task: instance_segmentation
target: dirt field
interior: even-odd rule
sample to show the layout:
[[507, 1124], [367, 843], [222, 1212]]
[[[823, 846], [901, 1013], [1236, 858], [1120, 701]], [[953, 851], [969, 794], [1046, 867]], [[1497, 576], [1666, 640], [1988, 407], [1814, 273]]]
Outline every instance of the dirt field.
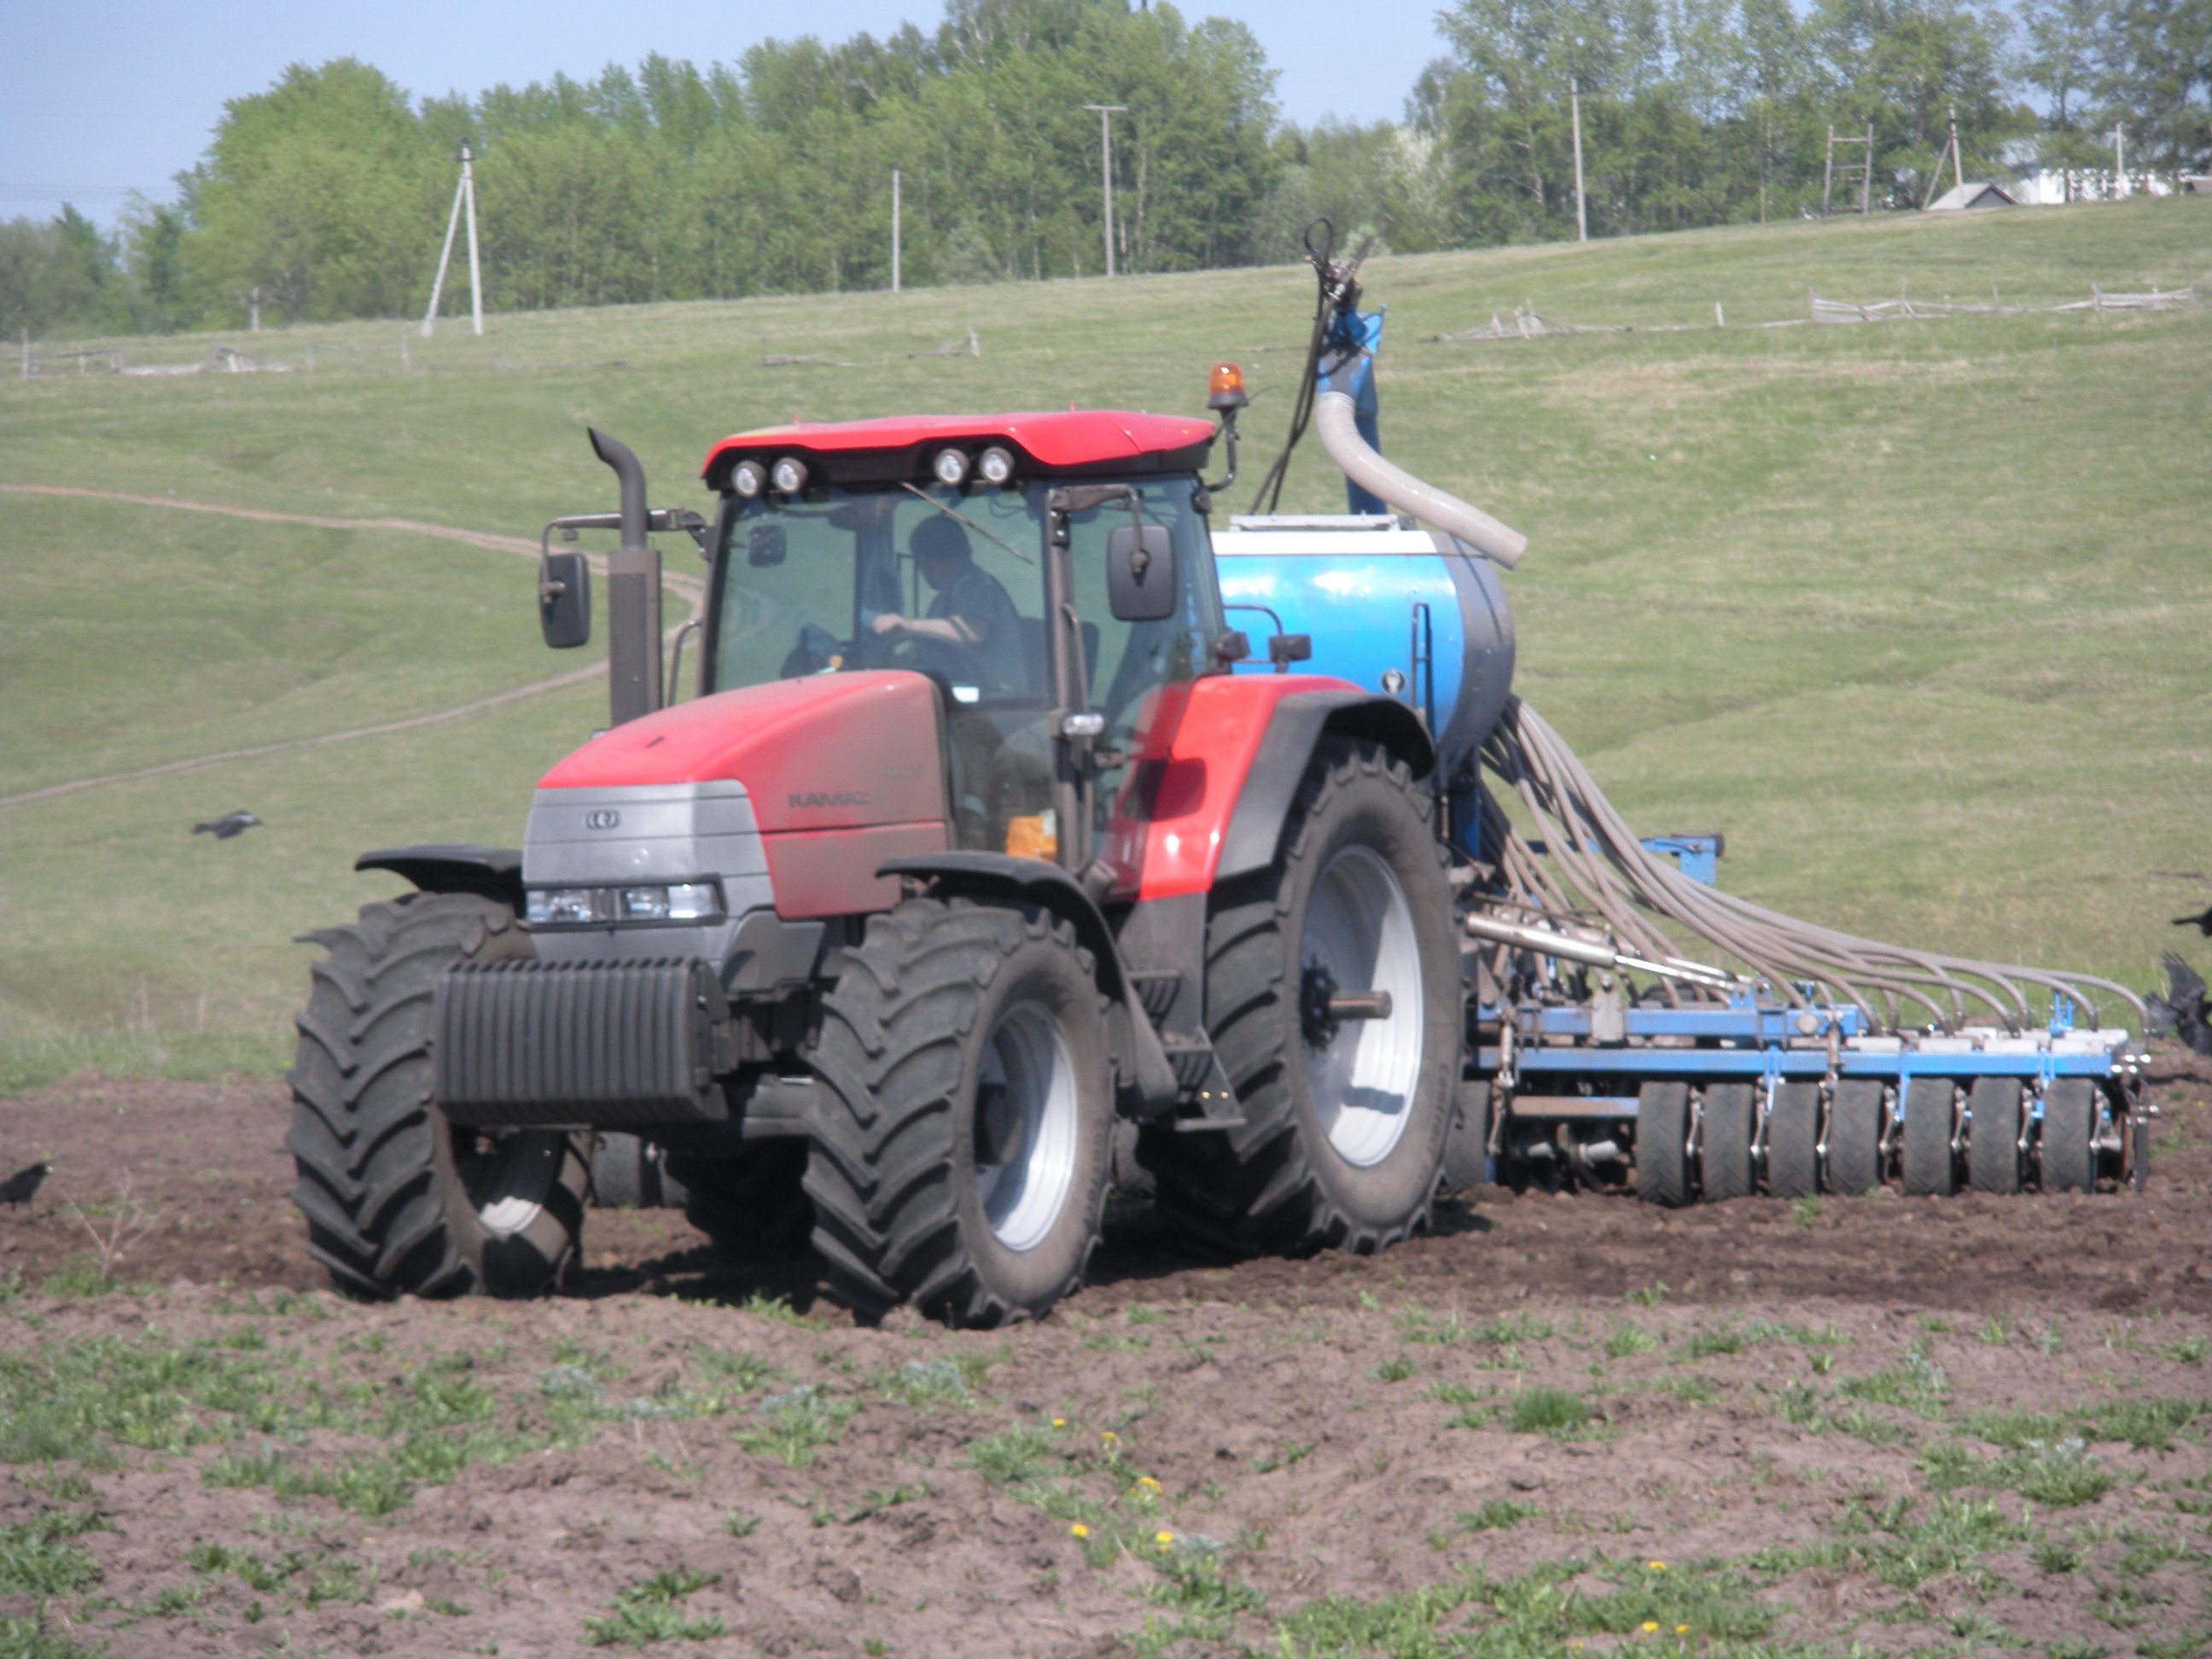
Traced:
[[289, 1205], [282, 1085], [80, 1079], [0, 1103], [0, 1165], [55, 1165], [31, 1208], [0, 1214], [0, 1656], [328, 1653], [564, 1655], [627, 1644], [708, 1655], [1526, 1654], [1656, 1650], [2183, 1655], [2212, 1642], [2212, 1459], [2198, 1420], [2212, 1394], [2212, 1064], [2167, 1050], [2154, 1079], [2163, 1116], [2148, 1192], [2076, 1198], [1749, 1201], [1666, 1215], [1626, 1199], [1471, 1194], [1444, 1209], [1437, 1234], [1379, 1258], [1194, 1266], [1132, 1227], [1099, 1260], [1097, 1284], [1039, 1328], [955, 1335], [908, 1318], [856, 1328], [803, 1268], [718, 1271], [675, 1214], [594, 1212], [583, 1285], [550, 1303], [356, 1307], [319, 1289]]

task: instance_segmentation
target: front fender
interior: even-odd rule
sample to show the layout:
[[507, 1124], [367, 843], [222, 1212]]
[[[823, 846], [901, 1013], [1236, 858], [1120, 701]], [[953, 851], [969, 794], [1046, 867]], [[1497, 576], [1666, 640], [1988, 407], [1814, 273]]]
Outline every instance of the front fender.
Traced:
[[1170, 1111], [1179, 1096], [1178, 1085], [1158, 1036], [1135, 995], [1114, 933], [1091, 894], [1064, 869], [1041, 860], [983, 852], [967, 851], [909, 856], [887, 860], [877, 868], [878, 878], [905, 877], [932, 879], [941, 890], [974, 895], [1017, 897], [1039, 905], [1067, 921], [1094, 961], [1101, 990], [1117, 1006], [1126, 1022], [1138, 1116]]
[[467, 893], [509, 906], [519, 916], [525, 909], [521, 850], [465, 843], [434, 843], [365, 852], [355, 860], [356, 871], [384, 870], [398, 874], [426, 893]]
[[1407, 765], [1416, 778], [1428, 775], [1436, 756], [1430, 737], [1411, 709], [1395, 698], [1353, 690], [1296, 693], [1278, 703], [1244, 781], [1222, 842], [1214, 876], [1217, 883], [1267, 867], [1274, 861], [1281, 833], [1297, 791], [1323, 736], [1338, 733], [1374, 742]]

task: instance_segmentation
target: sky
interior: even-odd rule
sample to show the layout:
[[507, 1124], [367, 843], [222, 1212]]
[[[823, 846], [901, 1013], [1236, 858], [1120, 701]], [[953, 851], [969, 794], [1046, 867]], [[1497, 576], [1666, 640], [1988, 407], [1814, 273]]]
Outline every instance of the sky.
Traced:
[[[295, 0], [204, 0], [199, 4], [99, 0], [0, 0], [0, 61], [9, 64], [8, 93], [0, 98], [0, 218], [53, 216], [65, 200], [99, 222], [112, 223], [134, 189], [157, 201], [173, 196], [173, 178], [200, 158], [227, 100], [263, 91], [290, 64], [350, 55], [373, 64], [418, 97], [547, 79], [556, 71], [587, 77], [611, 61], [634, 65], [652, 52], [704, 64], [734, 59], [757, 40], [810, 33], [835, 41], [863, 31], [884, 37], [908, 20], [931, 30], [942, 15], [940, 0], [812, 0], [805, 8], [703, 0], [626, 0], [619, 5], [578, 5], [571, 0], [390, 0], [376, 6]], [[1403, 118], [1405, 100], [1422, 67], [1443, 51], [1433, 21], [1443, 0], [1366, 0], [1356, 9], [1314, 0], [1181, 0], [1186, 19], [1219, 15], [1245, 21], [1279, 72], [1278, 102], [1285, 118], [1306, 125], [1327, 117], [1360, 121]]]

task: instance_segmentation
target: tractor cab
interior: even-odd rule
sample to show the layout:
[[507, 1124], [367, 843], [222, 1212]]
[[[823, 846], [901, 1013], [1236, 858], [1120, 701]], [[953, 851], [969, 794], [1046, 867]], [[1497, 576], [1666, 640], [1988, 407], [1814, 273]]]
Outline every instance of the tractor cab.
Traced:
[[954, 849], [1050, 859], [1073, 870], [1088, 864], [1138, 755], [1172, 733], [1153, 729], [1176, 704], [1161, 693], [1224, 665], [1224, 630], [1197, 468], [1213, 433], [1207, 422], [1133, 415], [1067, 414], [800, 426], [737, 435], [716, 448], [705, 471], [724, 500], [714, 532], [701, 692], [710, 695], [792, 681], [889, 670], [920, 673], [937, 688], [950, 842]]

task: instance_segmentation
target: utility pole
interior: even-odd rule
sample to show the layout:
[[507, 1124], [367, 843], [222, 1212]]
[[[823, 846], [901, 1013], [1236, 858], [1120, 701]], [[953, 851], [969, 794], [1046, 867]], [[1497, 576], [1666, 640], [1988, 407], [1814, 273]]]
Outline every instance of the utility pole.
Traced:
[[2124, 166], [2124, 128], [2116, 121], [2112, 132], [2115, 160], [2113, 196], [2117, 198], [2127, 194]]
[[258, 333], [260, 330], [260, 294], [258, 286], [251, 288], [249, 294], [249, 331]]
[[894, 294], [900, 293], [902, 286], [901, 254], [901, 177], [899, 170], [894, 169], [891, 175], [891, 235], [890, 288]]
[[1102, 131], [1102, 184], [1103, 204], [1103, 230], [1105, 261], [1105, 274], [1110, 280], [1115, 274], [1111, 181], [1111, 158], [1110, 118], [1112, 113], [1127, 112], [1127, 106], [1096, 105], [1085, 105], [1081, 108], [1100, 114]]
[[1571, 105], [1578, 242], [1588, 241], [1586, 206], [1581, 125], [1579, 117], [1578, 82], [1577, 76], [1570, 76]]
[[420, 331], [425, 338], [432, 336], [457, 228], [465, 208], [466, 211], [473, 331], [477, 337], [483, 334], [477, 232], [472, 179], [472, 152], [465, 143], [461, 151], [462, 169], [445, 235], [429, 303]]
[[476, 205], [474, 198], [471, 148], [465, 143], [462, 149], [462, 189], [466, 199], [466, 208], [473, 335], [481, 337], [483, 334], [481, 283]]
[[1949, 141], [1954, 174], [1954, 187], [1963, 188], [1963, 170], [1954, 106], [1948, 108]]

